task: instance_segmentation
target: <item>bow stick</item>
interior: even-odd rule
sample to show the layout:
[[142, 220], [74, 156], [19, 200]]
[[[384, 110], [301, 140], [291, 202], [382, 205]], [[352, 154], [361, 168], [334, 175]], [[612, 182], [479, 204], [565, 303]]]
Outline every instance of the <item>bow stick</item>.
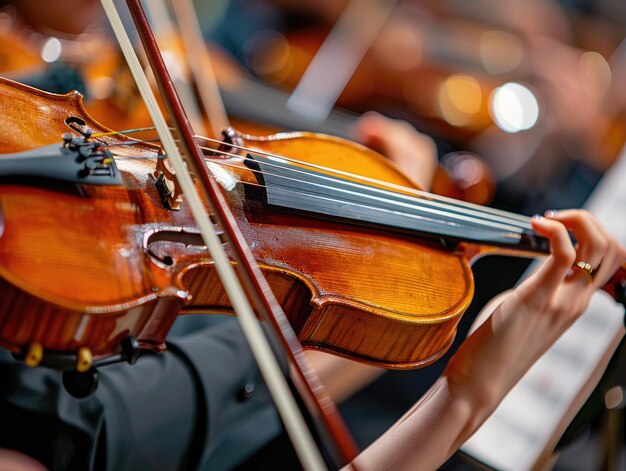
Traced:
[[112, 0], [101, 0], [106, 13], [143, 98], [161, 138], [163, 146], [172, 163], [187, 203], [200, 229], [203, 238], [254, 355], [298, 456], [305, 469], [325, 469], [324, 461], [290, 391], [289, 387], [240, 283], [222, 247], [184, 163], [197, 175], [213, 213], [223, 228], [236, 253], [236, 260], [243, 280], [258, 311], [269, 318], [287, 349], [288, 356], [303, 382], [310, 388], [311, 396], [328, 430], [332, 433], [338, 451], [344, 461], [351, 461], [356, 454], [356, 448], [333, 404], [328, 395], [323, 393], [319, 380], [306, 363], [301, 346], [247, 246], [217, 184], [209, 174], [191, 128], [169, 77], [139, 0], [127, 0], [128, 6], [149, 59], [169, 113], [181, 138], [181, 147], [186, 159], [182, 158], [152, 92], [127, 35]]
[[191, 0], [170, 0], [174, 15], [185, 50], [191, 74], [197, 86], [200, 103], [206, 114], [214, 138], [219, 139], [224, 128], [230, 127], [227, 115], [218, 86], [211, 59], [207, 50], [195, 10]]

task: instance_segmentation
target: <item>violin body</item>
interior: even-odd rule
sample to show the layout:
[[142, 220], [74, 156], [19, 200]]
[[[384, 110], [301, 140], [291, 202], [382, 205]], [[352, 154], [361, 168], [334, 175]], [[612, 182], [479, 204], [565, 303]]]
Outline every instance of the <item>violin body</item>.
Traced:
[[[231, 307], [184, 200], [177, 211], [166, 208], [154, 182], [158, 148], [147, 144], [111, 147], [124, 184], [105, 186], [82, 185], [80, 195], [40, 185], [24, 185], [3, 181], [0, 187], [0, 290], [0, 344], [21, 354], [34, 344], [40, 344], [45, 351], [70, 353], [87, 347], [96, 359], [115, 355], [128, 335], [137, 339], [141, 348], [161, 350], [172, 322], [179, 313], [230, 312]], [[438, 359], [452, 342], [457, 323], [473, 297], [473, 279], [466, 255], [411, 236], [268, 209], [258, 195], [256, 174], [244, 164], [245, 155], [226, 157], [213, 155], [208, 160], [226, 167], [221, 188], [253, 253], [303, 345], [389, 368], [414, 368]], [[72, 116], [80, 118], [96, 134], [109, 131], [89, 117], [78, 94], [52, 95], [1, 79], [0, 90], [3, 121], [0, 151], [5, 154], [62, 141], [61, 134], [71, 131], [65, 120]], [[285, 133], [261, 139], [241, 134], [236, 137], [247, 147], [410, 187], [412, 182], [377, 153], [345, 140], [307, 133]], [[122, 135], [97, 137], [104, 143], [117, 144], [131, 141]]]
[[[239, 225], [254, 254], [304, 346], [324, 350], [387, 368], [412, 368], [432, 362], [444, 353], [452, 342], [457, 323], [473, 297], [473, 279], [467, 259], [463, 253], [454, 253], [413, 238], [378, 230], [325, 221], [302, 214], [282, 214], [265, 208], [250, 190], [245, 196], [228, 195], [238, 217]], [[380, 155], [360, 145], [334, 137], [307, 133], [286, 133], [267, 138], [242, 137], [245, 146], [284, 156], [296, 156], [301, 161], [409, 187], [414, 184]], [[192, 310], [204, 304], [201, 285], [210, 286], [216, 283], [204, 283], [201, 276], [189, 275], [200, 266], [183, 267], [184, 286], [191, 286], [196, 300], [183, 310]], [[211, 309], [221, 304], [215, 293], [207, 293]], [[246, 168], [239, 175], [243, 181], [253, 177]], [[195, 277], [201, 284], [191, 282]]]
[[[144, 255], [134, 238], [133, 228], [149, 222], [151, 217], [145, 218], [142, 182], [124, 171], [124, 186], [84, 187], [85, 196], [30, 186], [13, 185], [6, 181], [1, 185], [0, 210], [2, 214], [3, 228], [0, 238], [2, 289], [2, 344], [14, 351], [36, 342], [47, 350], [72, 352], [83, 346], [90, 348], [96, 358], [109, 355], [119, 347], [120, 340], [129, 335], [135, 336], [143, 347], [164, 348], [164, 339], [185, 297], [153, 277], [144, 261]], [[53, 95], [4, 80], [1, 85], [3, 115], [7, 120], [2, 128], [0, 153], [14, 152], [59, 141], [59, 135], [70, 130], [64, 121], [71, 116], [83, 116], [90, 129], [103, 129], [87, 117], [79, 94]], [[145, 147], [125, 150], [127, 156], [154, 155], [155, 149]], [[140, 168], [148, 172], [147, 161], [136, 160], [134, 171], [141, 176]]]

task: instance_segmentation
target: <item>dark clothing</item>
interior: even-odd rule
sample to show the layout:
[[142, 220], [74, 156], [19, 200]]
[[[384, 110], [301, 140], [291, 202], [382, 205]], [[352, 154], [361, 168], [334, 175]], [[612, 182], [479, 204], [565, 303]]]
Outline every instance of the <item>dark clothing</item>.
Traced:
[[[69, 469], [154, 470], [196, 469], [231, 469], [280, 433], [281, 426], [248, 348], [235, 319], [207, 316], [179, 318], [168, 342], [169, 351], [162, 355], [150, 354], [142, 356], [135, 365], [117, 364], [101, 368], [99, 387], [94, 395], [82, 400], [73, 398], [62, 388], [60, 372], [42, 368], [30, 369], [14, 361], [7, 352], [0, 352], [0, 447], [15, 449], [34, 457], [53, 470]], [[245, 387], [253, 393], [244, 394]]]

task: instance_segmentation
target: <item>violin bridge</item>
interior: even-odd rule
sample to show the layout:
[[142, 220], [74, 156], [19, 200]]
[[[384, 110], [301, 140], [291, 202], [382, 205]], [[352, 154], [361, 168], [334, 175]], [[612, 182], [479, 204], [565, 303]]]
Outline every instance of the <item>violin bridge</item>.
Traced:
[[182, 199], [182, 189], [181, 189], [173, 171], [169, 169], [166, 163], [167, 159], [160, 155], [157, 159], [156, 168], [152, 175], [155, 179], [155, 186], [164, 207], [170, 210], [179, 210]]

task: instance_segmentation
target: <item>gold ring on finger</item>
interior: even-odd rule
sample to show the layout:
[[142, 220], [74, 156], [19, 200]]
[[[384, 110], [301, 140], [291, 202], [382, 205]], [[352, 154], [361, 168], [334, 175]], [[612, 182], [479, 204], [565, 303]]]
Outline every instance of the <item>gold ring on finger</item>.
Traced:
[[589, 282], [592, 283], [595, 277], [596, 271], [597, 270], [593, 269], [592, 265], [586, 262], [582, 261], [577, 261], [573, 266], [572, 268], [585, 273], [589, 276]]

